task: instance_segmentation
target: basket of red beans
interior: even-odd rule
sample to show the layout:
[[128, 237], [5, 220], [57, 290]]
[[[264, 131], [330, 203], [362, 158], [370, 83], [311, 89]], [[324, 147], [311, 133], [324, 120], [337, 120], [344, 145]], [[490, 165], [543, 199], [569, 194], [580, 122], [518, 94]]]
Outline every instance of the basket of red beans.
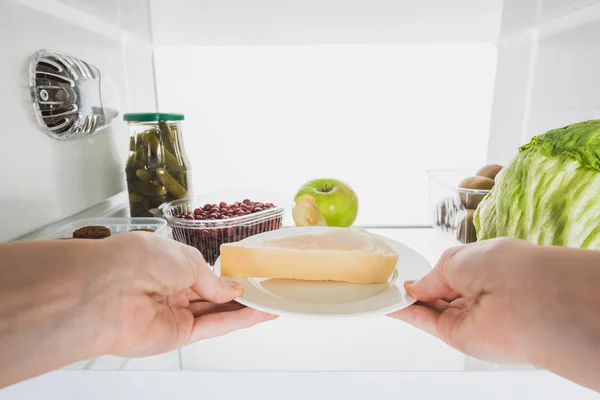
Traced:
[[202, 254], [208, 265], [213, 266], [220, 254], [220, 244], [240, 241], [250, 236], [282, 228], [282, 223], [285, 207], [280, 204], [270, 202], [274, 197], [257, 194], [243, 197], [232, 193], [221, 193], [219, 194], [196, 195], [192, 198], [181, 199], [162, 204], [158, 210], [158, 215], [166, 219], [175, 240], [197, 248]]

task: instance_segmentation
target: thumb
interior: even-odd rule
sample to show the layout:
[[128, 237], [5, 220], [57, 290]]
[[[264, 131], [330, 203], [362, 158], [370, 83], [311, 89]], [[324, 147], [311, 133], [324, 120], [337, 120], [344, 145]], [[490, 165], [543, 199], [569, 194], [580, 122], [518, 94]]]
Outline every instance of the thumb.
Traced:
[[200, 253], [194, 251], [191, 257], [194, 269], [196, 267], [196, 278], [191, 287], [192, 291], [201, 298], [210, 302], [217, 303], [227, 303], [239, 297], [243, 294], [243, 287], [240, 283], [232, 281], [226, 281], [218, 277], [209, 267]]
[[243, 294], [243, 287], [240, 283], [233, 281], [226, 281], [221, 279], [211, 270], [206, 266], [201, 268], [198, 281], [190, 288], [202, 298], [213, 303], [227, 303], [239, 297]]
[[405, 284], [405, 288], [408, 294], [420, 301], [425, 302], [430, 302], [435, 300], [442, 299], [450, 295], [454, 290], [445, 277], [445, 272], [446, 266], [450, 260], [462, 248], [456, 247], [448, 250], [443, 254], [438, 262], [432, 270], [421, 279], [417, 281], [407, 281]]

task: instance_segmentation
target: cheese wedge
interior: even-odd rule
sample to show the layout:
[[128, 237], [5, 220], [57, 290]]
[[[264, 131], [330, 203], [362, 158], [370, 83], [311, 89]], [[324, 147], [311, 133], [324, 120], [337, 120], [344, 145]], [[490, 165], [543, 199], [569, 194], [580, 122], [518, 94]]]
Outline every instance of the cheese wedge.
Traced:
[[389, 245], [376, 236], [362, 229], [356, 228], [327, 228], [323, 233], [300, 233], [296, 235], [269, 239], [261, 239], [254, 237], [238, 242], [223, 244], [220, 248], [220, 263], [221, 275], [228, 276], [289, 279], [316, 281], [332, 281], [356, 283], [386, 283], [396, 267], [398, 255]]

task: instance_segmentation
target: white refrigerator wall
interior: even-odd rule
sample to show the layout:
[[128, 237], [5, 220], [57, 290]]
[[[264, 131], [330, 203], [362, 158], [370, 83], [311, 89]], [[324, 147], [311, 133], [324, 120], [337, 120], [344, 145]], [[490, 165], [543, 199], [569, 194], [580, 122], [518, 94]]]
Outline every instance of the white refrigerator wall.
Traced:
[[[0, 25], [3, 33], [0, 37], [1, 56], [0, 61], [0, 112], [4, 126], [0, 133], [0, 160], [3, 172], [0, 176], [0, 241], [9, 240], [92, 206], [125, 189], [123, 169], [128, 147], [128, 130], [122, 119], [122, 113], [135, 110], [155, 111], [155, 96], [152, 61], [151, 31], [149, 21], [149, 9], [146, 0], [67, 0], [63, 1], [45, 0], [1, 0], [0, 5]], [[27, 68], [30, 56], [37, 50], [43, 48], [66, 52], [94, 64], [116, 84], [120, 95], [121, 113], [110, 128], [89, 139], [65, 142], [54, 140], [46, 136], [37, 126], [29, 97]]]
[[[121, 113], [154, 110], [156, 99], [153, 81], [157, 81], [160, 110], [186, 113], [184, 137], [193, 167], [196, 190], [211, 191], [233, 188], [270, 190], [291, 196], [303, 181], [322, 176], [339, 177], [356, 188], [362, 203], [357, 223], [370, 225], [429, 224], [425, 170], [435, 168], [475, 168], [485, 161], [505, 164], [531, 136], [568, 123], [600, 117], [599, 66], [600, 5], [598, 0], [504, 0], [465, 0], [449, 3], [441, 0], [409, 1], [290, 2], [286, 7], [274, 0], [259, 0], [256, 9], [239, 0], [213, 1], [155, 0], [5, 0], [0, 3], [0, 21], [3, 27], [2, 44], [0, 109], [5, 122], [0, 153], [5, 173], [0, 176], [0, 240], [7, 240], [87, 208], [125, 189], [122, 170], [127, 148], [127, 129], [120, 115], [112, 127], [90, 139], [62, 143], [46, 137], [35, 124], [28, 95], [26, 69], [30, 55], [40, 47], [64, 51], [94, 63], [116, 83], [121, 95]], [[152, 67], [153, 39], [156, 44], [156, 75]]]
[[270, 45], [378, 44], [451, 43], [493, 42], [498, 38], [503, 0], [263, 0], [151, 0], [153, 35], [156, 46], [219, 46]]
[[519, 146], [527, 142], [535, 135], [576, 122], [600, 118], [600, 76], [597, 72], [600, 68], [600, 0], [505, 0], [502, 33], [498, 46], [499, 51], [488, 158], [489, 162], [506, 163], [516, 154]]
[[307, 180], [325, 177], [341, 179], [356, 189], [360, 204], [356, 224], [372, 226], [407, 225], [427, 225], [431, 223], [426, 170], [440, 168], [480, 168], [486, 161], [497, 52], [493, 43], [500, 31], [502, 0], [447, 0], [299, 1], [256, 0], [250, 3], [242, 0], [211, 1], [151, 0], [153, 36], [157, 47], [155, 53], [157, 92], [160, 110], [186, 113], [185, 144], [192, 163], [195, 190], [212, 192], [232, 189], [272, 191], [292, 198], [296, 190]]
[[474, 44], [211, 46], [157, 48], [156, 53], [157, 92], [160, 110], [186, 113], [184, 140], [192, 164], [194, 189], [207, 192], [235, 189], [269, 191], [284, 194], [291, 200], [296, 190], [306, 181], [329, 176], [345, 181], [356, 190], [360, 203], [357, 225], [425, 225], [430, 223], [427, 170], [439, 168], [479, 168], [485, 163], [497, 51], [492, 44]]

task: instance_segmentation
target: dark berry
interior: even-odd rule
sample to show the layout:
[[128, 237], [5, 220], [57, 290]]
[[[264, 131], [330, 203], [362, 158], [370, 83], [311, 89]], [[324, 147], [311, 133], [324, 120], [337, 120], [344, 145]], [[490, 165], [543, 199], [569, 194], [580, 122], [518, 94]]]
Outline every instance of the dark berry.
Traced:
[[263, 209], [259, 207], [255, 207], [257, 208], [254, 208], [254, 212], [259, 212], [263, 211]]
[[220, 202], [219, 206], [221, 207], [219, 208], [224, 208], [228, 206], [229, 205], [225, 202]]
[[243, 205], [244, 204], [248, 205], [252, 203], [251, 202], [249, 199], [244, 199], [243, 201]]
[[194, 216], [187, 214], [186, 214], [184, 218], [187, 220], [193, 220], [194, 218]]
[[238, 210], [236, 213], [237, 216], [244, 216], [245, 214], [246, 213], [242, 210]]
[[230, 209], [235, 211], [236, 210], [237, 210], [239, 206], [237, 204], [233, 204], [230, 208]]
[[196, 215], [200, 215], [202, 213], [202, 209], [198, 208], [197, 207], [194, 211], [195, 216]]
[[206, 211], [209, 211], [212, 207], [212, 205], [211, 204], [207, 204], [202, 208]]

